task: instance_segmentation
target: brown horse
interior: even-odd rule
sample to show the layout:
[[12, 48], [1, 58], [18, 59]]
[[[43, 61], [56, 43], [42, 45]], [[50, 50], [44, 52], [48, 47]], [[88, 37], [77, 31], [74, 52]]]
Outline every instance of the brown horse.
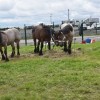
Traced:
[[[39, 53], [39, 55], [43, 55], [42, 48], [43, 50], [43, 44], [45, 40], [48, 44], [48, 48], [50, 51], [51, 47], [50, 43], [51, 39], [51, 32], [50, 28], [51, 30], [50, 26], [44, 25], [45, 24], [40, 24], [38, 25], [34, 27], [33, 27], [32, 31], [32, 35], [34, 42], [35, 49], [34, 50], [35, 53]], [[36, 40], [38, 40], [38, 44], [37, 41]]]
[[[9, 61], [7, 54], [7, 46], [10, 45], [12, 46], [12, 50], [11, 57], [14, 57], [15, 53], [15, 50], [14, 41], [17, 45], [17, 55], [20, 55], [19, 50], [19, 44], [21, 37], [21, 36], [18, 30], [14, 28], [10, 29], [0, 32], [0, 51], [2, 56], [2, 60]], [[4, 47], [4, 51], [3, 52], [2, 47]]]
[[73, 39], [73, 26], [69, 24], [62, 24], [61, 29], [60, 30], [55, 32], [53, 35], [53, 40], [55, 44], [55, 45], [60, 46], [64, 46], [64, 51], [69, 53], [70, 55], [71, 53], [71, 46]]

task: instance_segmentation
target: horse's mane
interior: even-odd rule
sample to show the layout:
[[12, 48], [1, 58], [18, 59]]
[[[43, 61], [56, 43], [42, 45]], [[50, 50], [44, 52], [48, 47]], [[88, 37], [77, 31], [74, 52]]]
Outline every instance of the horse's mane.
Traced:
[[51, 34], [51, 27], [48, 25], [46, 25], [42, 23], [38, 25], [42, 27], [42, 30], [43, 28], [46, 32], [47, 30], [47, 33]]
[[2, 42], [2, 33], [0, 31], [0, 45]]
[[42, 23], [40, 23], [39, 26], [41, 26], [43, 28], [48, 28], [48, 25], [46, 25]]

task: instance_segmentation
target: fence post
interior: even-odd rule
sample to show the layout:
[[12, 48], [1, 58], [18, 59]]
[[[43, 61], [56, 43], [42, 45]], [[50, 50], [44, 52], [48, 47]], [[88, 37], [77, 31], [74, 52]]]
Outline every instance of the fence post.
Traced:
[[97, 34], [97, 22], [96, 24], [96, 36]]
[[82, 36], [82, 43], [84, 39], [83, 34], [83, 20], [79, 28], [79, 35]]
[[24, 23], [24, 27], [25, 37], [25, 45], [27, 45], [27, 41], [26, 30], [26, 25]]
[[82, 43], [84, 39], [83, 36], [83, 21], [81, 25], [81, 29], [82, 39]]

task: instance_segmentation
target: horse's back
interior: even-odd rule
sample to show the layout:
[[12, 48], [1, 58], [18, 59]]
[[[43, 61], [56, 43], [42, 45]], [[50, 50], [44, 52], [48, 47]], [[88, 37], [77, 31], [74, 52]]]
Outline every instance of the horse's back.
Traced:
[[34, 38], [38, 39], [40, 35], [39, 36], [41, 28], [40, 26], [35, 26], [34, 28], [33, 26], [32, 33], [33, 39], [36, 39]]
[[15, 28], [11, 28], [13, 29], [10, 29], [3, 31], [6, 35], [7, 33], [8, 40], [8, 44], [12, 42], [20, 41], [21, 37], [21, 35], [19, 31]]
[[[51, 35], [46, 26], [44, 25], [40, 25], [42, 24], [38, 25], [35, 27], [34, 27], [32, 31], [33, 39], [36, 38], [34, 39], [39, 39], [41, 42], [41, 40], [46, 41], [50, 41], [51, 37]], [[49, 28], [49, 30], [50, 30], [50, 29]]]

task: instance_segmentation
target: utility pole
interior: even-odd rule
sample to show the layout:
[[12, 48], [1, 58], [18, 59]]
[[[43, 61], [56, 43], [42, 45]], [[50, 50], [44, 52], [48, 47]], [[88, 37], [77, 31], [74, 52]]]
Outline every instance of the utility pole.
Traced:
[[52, 25], [52, 14], [50, 14], [50, 22]]
[[68, 23], [69, 21], [69, 8], [68, 10]]

